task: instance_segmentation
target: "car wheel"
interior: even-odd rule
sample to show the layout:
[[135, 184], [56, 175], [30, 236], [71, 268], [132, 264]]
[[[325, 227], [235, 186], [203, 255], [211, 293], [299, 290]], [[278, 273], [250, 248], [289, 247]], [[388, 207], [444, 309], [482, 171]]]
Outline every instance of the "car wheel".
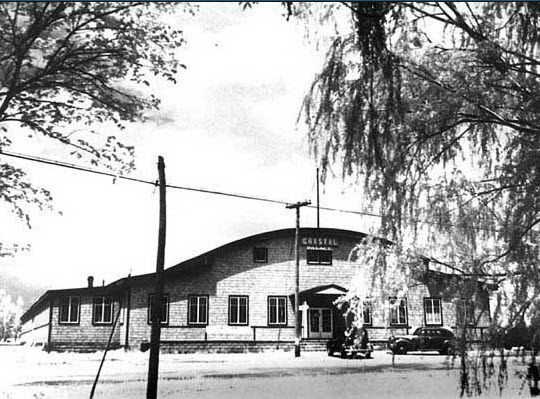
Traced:
[[347, 353], [345, 349], [342, 349], [340, 355], [342, 359], [348, 358], [347, 357]]
[[400, 354], [406, 354], [407, 352], [407, 346], [406, 344], [402, 342], [403, 343], [399, 343], [396, 347], [395, 353]]
[[327, 355], [329, 356], [333, 356], [333, 351], [331, 347], [327, 347]]
[[454, 350], [452, 346], [448, 346], [439, 351], [439, 353], [442, 355], [452, 355], [454, 354]]

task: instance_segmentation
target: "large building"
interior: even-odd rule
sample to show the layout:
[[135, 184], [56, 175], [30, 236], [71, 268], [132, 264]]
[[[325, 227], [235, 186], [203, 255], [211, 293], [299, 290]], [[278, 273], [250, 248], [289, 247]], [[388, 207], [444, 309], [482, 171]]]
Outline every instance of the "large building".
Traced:
[[[164, 350], [183, 352], [204, 351], [240, 352], [273, 349], [289, 350], [294, 346], [295, 229], [284, 229], [259, 234], [235, 241], [169, 268], [164, 271], [164, 294], [161, 309], [161, 343]], [[111, 346], [135, 349], [147, 347], [150, 339], [155, 274], [147, 274], [123, 278], [105, 286], [95, 287], [91, 276], [86, 287], [47, 291], [22, 316], [22, 340], [28, 343], [43, 344], [49, 350], [90, 350], [104, 348], [110, 338]], [[302, 327], [302, 344], [307, 349], [323, 348], [325, 340], [343, 334], [346, 324], [341, 310], [333, 302], [347, 291], [352, 279], [362, 266], [355, 258], [353, 249], [366, 236], [362, 233], [328, 228], [302, 228], [300, 240], [300, 295]], [[368, 327], [372, 341], [385, 342], [390, 334], [409, 334], [416, 326], [441, 325], [456, 329], [464, 311], [460, 297], [445, 295], [445, 288], [459, 277], [434, 270], [426, 260], [425, 268], [403, 298], [387, 297], [394, 306], [388, 307], [376, 300], [366, 302], [361, 321]], [[473, 332], [480, 339], [490, 322], [488, 291], [484, 286], [471, 311], [476, 321]]]

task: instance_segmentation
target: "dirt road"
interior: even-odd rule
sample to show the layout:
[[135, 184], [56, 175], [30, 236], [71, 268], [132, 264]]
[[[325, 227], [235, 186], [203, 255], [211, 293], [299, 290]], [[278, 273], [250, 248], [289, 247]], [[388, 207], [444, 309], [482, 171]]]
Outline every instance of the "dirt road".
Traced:
[[[440, 355], [416, 355], [396, 356], [392, 365], [392, 357], [384, 351], [374, 352], [374, 358], [369, 360], [330, 358], [323, 353], [303, 353], [301, 358], [294, 358], [292, 353], [173, 355], [161, 355], [159, 390], [159, 398], [303, 398], [307, 399], [330, 398], [459, 398], [458, 382], [459, 376], [458, 362]], [[89, 394], [102, 354], [46, 353], [32, 347], [0, 348], [0, 370], [2, 378], [0, 385], [0, 399], [37, 398], [88, 398]], [[95, 398], [145, 398], [148, 353], [115, 351], [108, 355], [96, 393]], [[498, 362], [494, 366], [494, 376], [482, 384], [482, 397], [513, 398], [518, 396], [523, 386], [522, 374], [525, 368], [520, 358], [513, 358], [509, 360], [508, 379], [500, 397], [497, 380]], [[526, 384], [522, 394], [526, 398], [528, 391]]]

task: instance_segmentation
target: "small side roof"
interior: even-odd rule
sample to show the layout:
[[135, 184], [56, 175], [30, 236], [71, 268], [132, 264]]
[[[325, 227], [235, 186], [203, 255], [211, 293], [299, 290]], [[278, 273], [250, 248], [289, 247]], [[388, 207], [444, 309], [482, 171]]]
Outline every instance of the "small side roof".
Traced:
[[91, 287], [73, 288], [54, 290], [48, 290], [35, 302], [24, 312], [20, 319], [22, 323], [24, 323], [32, 318], [44, 305], [46, 306], [48, 300], [58, 296], [77, 295], [109, 295], [115, 292], [119, 287], [114, 283], [105, 286]]

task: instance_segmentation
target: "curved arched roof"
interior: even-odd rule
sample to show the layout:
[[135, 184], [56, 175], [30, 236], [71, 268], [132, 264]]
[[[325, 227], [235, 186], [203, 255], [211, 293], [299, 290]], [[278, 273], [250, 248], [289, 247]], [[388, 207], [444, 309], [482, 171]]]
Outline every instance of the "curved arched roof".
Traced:
[[[166, 269], [164, 273], [174, 273], [183, 270], [188, 269], [193, 266], [203, 264], [214, 255], [221, 252], [230, 250], [237, 247], [247, 244], [269, 239], [285, 237], [294, 237], [295, 233], [295, 228], [287, 228], [260, 233], [239, 239], [228, 243], [206, 252], [188, 260], [184, 261]], [[342, 237], [361, 240], [368, 235], [365, 233], [349, 230], [330, 228], [317, 228], [305, 227], [300, 229], [300, 234], [314, 236], [318, 235]], [[387, 244], [392, 243], [385, 239], [380, 239]]]
[[[179, 263], [164, 270], [165, 275], [195, 270], [199, 267], [204, 266], [213, 255], [225, 251], [247, 244], [263, 240], [284, 237], [289, 237], [294, 238], [295, 232], [295, 228], [287, 228], [260, 233], [246, 237], [230, 242], [187, 260]], [[66, 290], [48, 290], [25, 312], [21, 318], [24, 321], [32, 317], [38, 307], [45, 302], [51, 295], [62, 295], [68, 293], [85, 293], [83, 292], [95, 293], [101, 290], [112, 290], [121, 289], [131, 280], [155, 279], [155, 273], [137, 275], [121, 278], [109, 284], [105, 287], [81, 288], [77, 288]], [[305, 227], [300, 229], [300, 234], [313, 236], [322, 235], [326, 236], [343, 237], [360, 240], [366, 237], [367, 234], [355, 231], [331, 228], [311, 228]], [[386, 243], [392, 243], [385, 239], [380, 239]]]

